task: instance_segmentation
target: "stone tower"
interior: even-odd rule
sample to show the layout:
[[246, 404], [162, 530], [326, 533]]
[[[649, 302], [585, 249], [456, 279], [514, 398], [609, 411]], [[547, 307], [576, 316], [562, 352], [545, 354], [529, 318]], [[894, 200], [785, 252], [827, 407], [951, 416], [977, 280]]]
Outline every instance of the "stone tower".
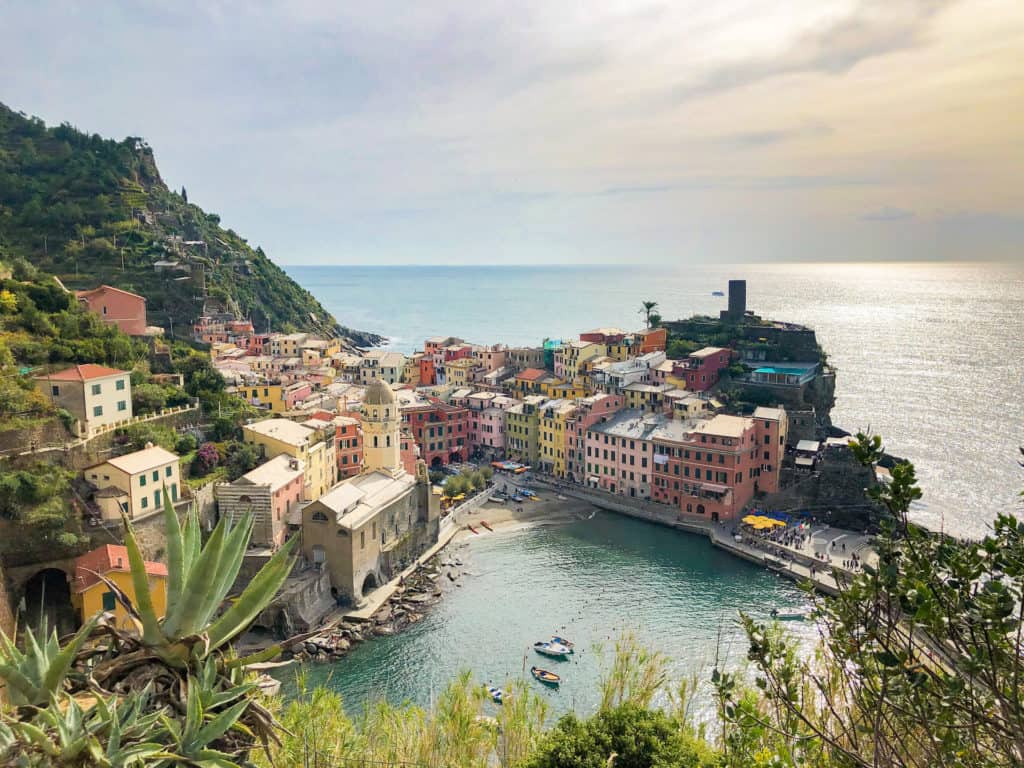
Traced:
[[362, 409], [363, 445], [363, 468], [365, 472], [382, 471], [396, 477], [404, 473], [400, 452], [400, 433], [401, 417], [396, 399], [389, 385], [379, 379], [375, 379], [367, 386]]

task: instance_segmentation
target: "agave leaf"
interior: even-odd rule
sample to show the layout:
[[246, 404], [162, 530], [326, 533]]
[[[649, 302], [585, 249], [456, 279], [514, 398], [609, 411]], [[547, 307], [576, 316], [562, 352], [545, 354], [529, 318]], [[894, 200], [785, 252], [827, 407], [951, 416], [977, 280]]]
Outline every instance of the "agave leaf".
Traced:
[[72, 638], [64, 648], [54, 657], [46, 674], [43, 679], [44, 685], [49, 692], [54, 692], [58, 689], [69, 671], [79, 651], [89, 636], [98, 621], [99, 616], [92, 616]]
[[207, 599], [199, 619], [199, 626], [207, 625], [229, 592], [238, 574], [251, 536], [252, 526], [252, 517], [247, 515], [237, 524], [229, 527], [221, 555], [221, 562], [216, 581], [207, 591]]
[[17, 696], [11, 695], [11, 703], [16, 705], [27, 704], [32, 701], [38, 689], [36, 685], [30, 680], [14, 665], [5, 664], [0, 666], [0, 679], [5, 682], [11, 694], [18, 694]]
[[256, 652], [243, 657], [232, 659], [226, 662], [227, 668], [248, 668], [255, 664], [259, 664], [270, 661], [275, 658], [281, 653], [282, 649], [281, 644], [276, 644], [261, 651]]
[[143, 642], [149, 645], [157, 644], [163, 640], [163, 634], [152, 601], [144, 560], [141, 552], [132, 525], [125, 515], [124, 520], [126, 531], [126, 539], [125, 543], [128, 553], [132, 581], [143, 631]]
[[204, 747], [214, 742], [230, 729], [249, 705], [248, 699], [243, 699], [218, 714], [204, 726], [200, 729], [196, 737], [197, 741]]
[[186, 583], [180, 602], [169, 610], [163, 628], [166, 639], [172, 640], [185, 635], [192, 635], [201, 629], [197, 621], [207, 598], [207, 592], [215, 580], [219, 567], [226, 529], [226, 518], [223, 518], [216, 528], [195, 562], [189, 569]]
[[291, 553], [298, 537], [294, 537], [281, 547], [260, 570], [229, 609], [211, 625], [208, 631], [211, 647], [218, 648], [245, 629], [248, 625], [271, 601], [286, 579], [294, 563]]
[[166, 485], [164, 485], [163, 492], [165, 527], [167, 542], [168, 593], [167, 598], [168, 611], [172, 605], [177, 605], [181, 599], [184, 586], [186, 568], [184, 547], [185, 543], [178, 517], [174, 510], [167, 492]]
[[140, 625], [142, 624], [142, 618], [129, 596], [116, 584], [104, 575], [94, 571], [89, 571], [94, 575], [113, 593], [115, 598], [125, 609], [129, 616]]
[[[201, 546], [201, 534], [200, 525], [197, 512], [194, 506], [190, 510], [186, 522], [184, 530], [184, 570], [183, 575], [186, 579], [198, 558]], [[182, 586], [184, 590], [185, 581], [183, 579]]]

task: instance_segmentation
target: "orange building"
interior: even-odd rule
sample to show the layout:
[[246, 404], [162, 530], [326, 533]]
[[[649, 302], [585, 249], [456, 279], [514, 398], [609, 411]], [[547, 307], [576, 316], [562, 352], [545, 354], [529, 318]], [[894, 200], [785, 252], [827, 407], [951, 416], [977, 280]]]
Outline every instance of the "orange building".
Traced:
[[146, 334], [146, 299], [142, 296], [107, 285], [103, 285], [95, 289], [76, 291], [77, 300], [90, 312], [98, 316], [107, 324], [115, 325], [129, 335], [141, 336]]

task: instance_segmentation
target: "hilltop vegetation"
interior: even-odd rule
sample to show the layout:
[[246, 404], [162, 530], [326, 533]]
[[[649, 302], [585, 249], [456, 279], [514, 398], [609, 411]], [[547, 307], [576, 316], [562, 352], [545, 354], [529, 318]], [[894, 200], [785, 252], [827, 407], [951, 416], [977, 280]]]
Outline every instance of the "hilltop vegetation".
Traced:
[[142, 138], [128, 137], [118, 142], [82, 132], [65, 123], [54, 128], [0, 104], [0, 246], [9, 258], [22, 257], [44, 271], [58, 276], [69, 288], [83, 288], [105, 283], [145, 295], [151, 324], [183, 330], [202, 312], [204, 300], [252, 319], [259, 329], [314, 331], [330, 335], [343, 334], [362, 346], [380, 341], [375, 335], [343, 329], [309, 292], [297, 285], [258, 248], [254, 249], [238, 233], [221, 227], [219, 217], [187, 202], [186, 194], [170, 191], [161, 179], [152, 150]]

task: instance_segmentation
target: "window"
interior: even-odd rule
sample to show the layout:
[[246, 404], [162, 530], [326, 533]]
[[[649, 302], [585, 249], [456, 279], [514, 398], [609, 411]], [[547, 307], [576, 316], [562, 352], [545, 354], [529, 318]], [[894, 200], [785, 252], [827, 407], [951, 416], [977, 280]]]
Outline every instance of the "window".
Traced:
[[360, 532], [360, 547], [361, 549], [365, 549], [365, 541], [366, 539], [365, 534], [365, 530], [364, 530]]
[[161, 502], [161, 491], [157, 489], [154, 493], [154, 506], [160, 506]]
[[102, 598], [102, 607], [103, 611], [115, 611], [116, 599], [114, 593], [109, 591], [103, 593]]
[[91, 395], [97, 395], [101, 394], [101, 384], [92, 384], [91, 387]]
[[54, 396], [59, 396], [60, 392], [59, 386], [54, 385], [52, 386], [51, 387], [51, 395]]
[[172, 483], [170, 487], [171, 493], [171, 498], [172, 502], [176, 502], [178, 500], [178, 496], [177, 487], [176, 483]]
[[141, 499], [141, 508], [143, 509], [147, 509], [148, 507], [148, 497], [143, 496]]
[[311, 517], [312, 521], [317, 522], [327, 522], [328, 518], [323, 512], [317, 510], [312, 513]]
[[100, 405], [98, 405], [93, 407], [93, 416], [98, 417], [103, 415], [103, 407]]
[[152, 473], [152, 478], [155, 483], [159, 480], [159, 470], [154, 470]]
[[145, 487], [147, 483], [147, 477], [144, 475], [140, 475], [139, 479], [139, 483], [140, 487]]
[[115, 389], [118, 391], [123, 391], [125, 388], [125, 379], [118, 379], [115, 384]]
[[118, 412], [122, 412], [126, 411], [126, 401], [122, 400], [117, 402], [117, 408]]

